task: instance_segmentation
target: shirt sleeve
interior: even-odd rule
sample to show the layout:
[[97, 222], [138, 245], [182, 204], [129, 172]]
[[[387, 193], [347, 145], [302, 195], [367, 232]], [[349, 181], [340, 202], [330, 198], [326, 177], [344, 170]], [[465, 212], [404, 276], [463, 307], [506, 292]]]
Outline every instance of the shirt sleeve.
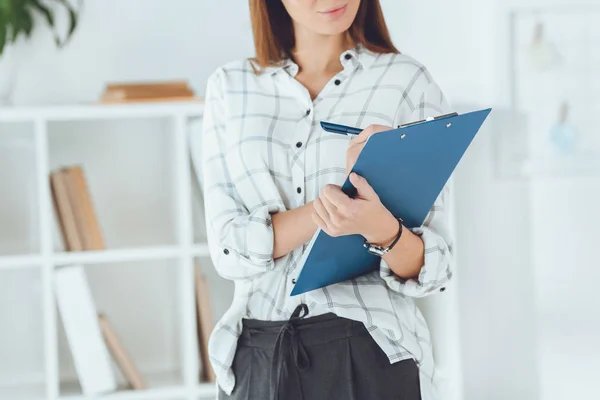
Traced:
[[[446, 184], [427, 215], [422, 226], [409, 229], [423, 240], [424, 246], [424, 263], [416, 279], [403, 279], [394, 274], [385, 260], [381, 259], [380, 270], [380, 276], [385, 281], [389, 288], [407, 296], [416, 297], [424, 297], [434, 293], [448, 284], [453, 274], [453, 265], [452, 261], [453, 253], [452, 244], [453, 240], [448, 219], [450, 189], [449, 184]], [[409, 115], [405, 121], [397, 121], [402, 123], [421, 120], [431, 116], [438, 116], [453, 112], [439, 87], [425, 71], [423, 76], [426, 80], [423, 90], [419, 90], [420, 94], [407, 114]]]
[[226, 106], [223, 74], [221, 69], [216, 71], [207, 82], [202, 130], [202, 168], [207, 239], [211, 260], [220, 276], [230, 280], [251, 279], [274, 268], [273, 251], [274, 237], [271, 214], [280, 210], [276, 205], [262, 205], [249, 209], [243, 204], [227, 164], [225, 143], [226, 125]]

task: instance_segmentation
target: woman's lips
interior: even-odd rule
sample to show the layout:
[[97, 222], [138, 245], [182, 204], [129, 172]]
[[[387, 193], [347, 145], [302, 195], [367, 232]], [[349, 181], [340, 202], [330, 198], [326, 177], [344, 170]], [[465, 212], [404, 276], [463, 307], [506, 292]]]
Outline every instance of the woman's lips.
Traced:
[[344, 14], [347, 8], [347, 3], [346, 5], [340, 6], [324, 11], [319, 12], [320, 14], [329, 19], [334, 19], [339, 17]]

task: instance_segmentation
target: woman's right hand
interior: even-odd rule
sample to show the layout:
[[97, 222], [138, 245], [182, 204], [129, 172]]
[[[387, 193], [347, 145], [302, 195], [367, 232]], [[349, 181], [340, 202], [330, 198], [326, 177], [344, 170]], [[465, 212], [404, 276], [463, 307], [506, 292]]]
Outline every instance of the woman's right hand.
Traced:
[[346, 177], [348, 176], [354, 165], [367, 140], [371, 135], [384, 131], [393, 129], [392, 127], [383, 125], [379, 125], [373, 124], [364, 129], [360, 134], [352, 138], [346, 151]]

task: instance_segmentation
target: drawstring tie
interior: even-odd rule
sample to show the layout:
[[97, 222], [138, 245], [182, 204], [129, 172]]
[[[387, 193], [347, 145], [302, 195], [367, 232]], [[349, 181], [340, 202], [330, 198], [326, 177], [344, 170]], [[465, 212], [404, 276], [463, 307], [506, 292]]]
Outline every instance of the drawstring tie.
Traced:
[[[277, 337], [274, 349], [270, 374], [270, 400], [279, 400], [279, 385], [282, 373], [284, 369], [295, 376], [299, 389], [300, 387], [300, 379], [298, 374], [298, 370], [305, 370], [309, 368], [310, 362], [307, 352], [300, 339], [296, 323], [308, 315], [308, 306], [305, 304], [299, 304], [296, 308], [287, 323], [281, 327]], [[289, 368], [286, 364], [287, 355], [290, 351], [296, 368]]]

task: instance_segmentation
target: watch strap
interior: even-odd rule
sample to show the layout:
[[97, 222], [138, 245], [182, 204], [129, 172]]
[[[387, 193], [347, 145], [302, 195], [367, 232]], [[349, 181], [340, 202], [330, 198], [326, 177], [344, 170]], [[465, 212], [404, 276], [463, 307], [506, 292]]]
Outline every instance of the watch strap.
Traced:
[[402, 225], [403, 220], [401, 218], [397, 218], [399, 225], [398, 233], [394, 239], [391, 244], [386, 247], [378, 246], [380, 245], [376, 245], [369, 243], [365, 238], [364, 247], [371, 253], [377, 255], [382, 256], [392, 250], [394, 246], [399, 240], [402, 235], [403, 229], [403, 223]]

